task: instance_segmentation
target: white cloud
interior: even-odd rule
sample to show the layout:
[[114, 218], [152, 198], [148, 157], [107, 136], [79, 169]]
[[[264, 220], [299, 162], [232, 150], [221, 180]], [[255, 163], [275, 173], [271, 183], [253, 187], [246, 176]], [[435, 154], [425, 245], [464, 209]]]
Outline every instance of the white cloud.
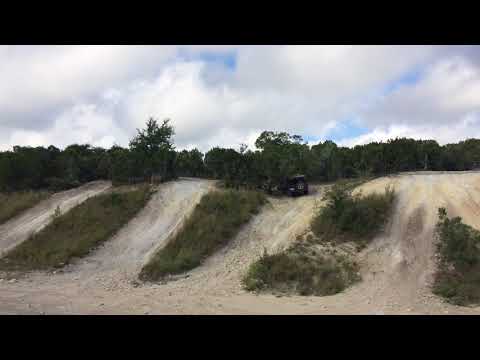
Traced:
[[[353, 117], [361, 119], [361, 124], [372, 132], [359, 137], [342, 140], [343, 145], [398, 136], [431, 137], [443, 142], [454, 141], [470, 136], [479, 136], [478, 114], [480, 101], [480, 79], [476, 48], [420, 46], [159, 46], [106, 46], [18, 47], [0, 47], [0, 146], [5, 149], [13, 145], [55, 145], [60, 147], [76, 142], [108, 147], [115, 142], [125, 146], [137, 127], [142, 127], [148, 117], [171, 118], [176, 131], [175, 138], [178, 148], [199, 146], [204, 151], [216, 145], [237, 147], [242, 142], [251, 145], [262, 130], [282, 130], [322, 139], [342, 121]], [[393, 92], [382, 94], [384, 88], [418, 66], [426, 71], [417, 84], [397, 87]], [[206, 51], [220, 57], [232, 52], [236, 53], [236, 66], [233, 71], [201, 58]]]
[[480, 68], [468, 59], [460, 56], [454, 56], [439, 60], [430, 66], [426, 71], [423, 78], [416, 84], [402, 86], [392, 93], [384, 96], [379, 102], [371, 104], [368, 109], [360, 113], [364, 125], [374, 129], [371, 133], [343, 142], [346, 143], [364, 143], [370, 141], [369, 139], [384, 140], [398, 136], [403, 136], [417, 138], [430, 138], [435, 139], [441, 143], [454, 142], [467, 138], [480, 136]]
[[416, 126], [406, 125], [393, 125], [386, 127], [382, 127], [376, 128], [372, 131], [366, 134], [340, 141], [338, 145], [347, 146], [352, 146], [370, 143], [371, 142], [378, 142], [402, 137], [427, 140], [434, 139], [441, 145], [471, 138], [480, 138], [480, 118], [479, 114], [471, 114], [455, 124], [425, 125], [420, 124]]
[[40, 132], [36, 131], [19, 129], [12, 132], [8, 140], [3, 142], [3, 149], [7, 149], [15, 145], [22, 144], [33, 146], [48, 146], [52, 144], [62, 148], [74, 143], [78, 143], [82, 144], [87, 143], [95, 146], [110, 147], [116, 142], [126, 143], [128, 138], [124, 132], [115, 124], [110, 111], [106, 111], [93, 104], [81, 104], [73, 107], [56, 118], [52, 126]]
[[[4, 116], [8, 116], [12, 118], [3, 118], [1, 122], [10, 122], [14, 121], [18, 124], [27, 124], [31, 127], [35, 128], [34, 119], [35, 114], [42, 116], [55, 112], [59, 112], [59, 108], [68, 105], [73, 106], [103, 92], [109, 87], [114, 87], [129, 79], [143, 75], [148, 76], [160, 64], [164, 63], [175, 54], [175, 49], [171, 47], [119, 46], [36, 46], [32, 47], [22, 46], [8, 46], [1, 49], [0, 58], [0, 109]], [[48, 119], [36, 119], [36, 121], [48, 122]]]

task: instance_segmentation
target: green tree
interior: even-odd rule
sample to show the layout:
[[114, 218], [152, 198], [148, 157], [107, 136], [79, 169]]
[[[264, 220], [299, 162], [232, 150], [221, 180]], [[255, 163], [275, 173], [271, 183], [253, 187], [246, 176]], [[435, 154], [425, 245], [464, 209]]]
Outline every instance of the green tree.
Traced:
[[178, 174], [182, 176], [192, 176], [190, 177], [205, 176], [205, 167], [203, 159], [203, 154], [196, 148], [189, 151], [185, 150], [177, 153], [176, 166]]
[[169, 123], [169, 119], [164, 120], [160, 126], [154, 118], [150, 118], [146, 124], [146, 128], [141, 130], [137, 129], [137, 135], [131, 140], [129, 145], [135, 163], [139, 170], [143, 171], [143, 175], [149, 176], [155, 173], [160, 173], [165, 178], [171, 177], [173, 173], [172, 164], [175, 158], [173, 141], [174, 129]]

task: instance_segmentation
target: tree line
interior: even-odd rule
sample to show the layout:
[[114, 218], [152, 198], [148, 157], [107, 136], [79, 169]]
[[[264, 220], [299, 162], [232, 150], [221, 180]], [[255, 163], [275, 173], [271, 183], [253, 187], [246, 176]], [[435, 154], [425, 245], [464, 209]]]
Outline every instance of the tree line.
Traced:
[[469, 139], [458, 143], [441, 146], [434, 140], [417, 140], [405, 138], [392, 139], [385, 142], [374, 142], [364, 145], [358, 145], [351, 148], [339, 146], [330, 140], [311, 146], [304, 142], [301, 136], [280, 132], [264, 131], [255, 142], [256, 151], [248, 150], [243, 145], [239, 151], [216, 147], [207, 152], [204, 157], [204, 172], [216, 178], [224, 180], [228, 187], [241, 185], [254, 186], [267, 183], [276, 184], [286, 176], [304, 173], [310, 181], [332, 182], [339, 179], [374, 176], [382, 176], [407, 171], [431, 170], [436, 171], [462, 171], [480, 168], [480, 139]]
[[215, 147], [204, 154], [197, 149], [177, 151], [173, 143], [174, 129], [167, 119], [160, 124], [151, 117], [143, 130], [138, 130], [127, 147], [113, 146], [109, 149], [76, 144], [71, 145], [62, 150], [54, 146], [40, 147], [14, 146], [12, 151], [0, 152], [0, 191], [10, 191], [30, 189], [50, 189], [55, 191], [71, 188], [90, 181], [102, 179], [112, 180], [113, 184], [123, 184], [139, 178], [147, 180], [153, 175], [159, 176], [163, 181], [181, 176], [213, 178], [223, 180], [228, 187], [256, 187], [266, 184], [276, 184], [288, 175], [303, 174], [311, 181], [334, 181], [339, 179], [367, 176], [380, 176], [405, 171], [430, 170], [462, 171], [480, 167], [480, 139], [471, 139], [441, 146], [435, 140], [419, 140], [400, 138], [350, 147], [342, 147], [329, 140], [311, 146], [304, 142], [301, 136], [280, 132], [264, 131], [255, 142], [256, 150], [248, 149], [246, 145], [241, 145], [239, 149]]
[[154, 175], [160, 175], [164, 181], [176, 177], [175, 164], [176, 154], [173, 143], [174, 130], [167, 119], [160, 126], [157, 121], [151, 118], [147, 121], [145, 129], [137, 130], [136, 136], [132, 138], [127, 148], [114, 145], [109, 150], [98, 147], [93, 147], [88, 144], [73, 144], [61, 150], [54, 146], [44, 147], [36, 147], [14, 146], [12, 151], [0, 152], [0, 191], [10, 191], [32, 189], [48, 189], [56, 191], [72, 188], [87, 182], [102, 179], [111, 180], [115, 184], [123, 184], [137, 178], [146, 179]]

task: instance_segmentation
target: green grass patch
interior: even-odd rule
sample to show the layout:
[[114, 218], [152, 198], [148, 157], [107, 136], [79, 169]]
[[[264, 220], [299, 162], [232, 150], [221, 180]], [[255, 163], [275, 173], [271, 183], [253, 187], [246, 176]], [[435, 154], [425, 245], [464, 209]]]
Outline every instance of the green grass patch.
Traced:
[[358, 272], [358, 265], [345, 256], [328, 254], [316, 251], [311, 247], [300, 243], [283, 252], [271, 255], [264, 253], [262, 257], [251, 265], [247, 273], [242, 280], [244, 288], [249, 291], [268, 291], [284, 293], [294, 293], [306, 296], [311, 295], [322, 296], [333, 295], [340, 292], [360, 279]]
[[354, 185], [342, 184], [336, 184], [323, 196], [326, 203], [318, 212], [311, 222], [311, 230], [318, 237], [323, 240], [330, 241], [334, 240], [340, 242], [345, 240], [354, 241], [358, 244], [363, 246], [375, 235], [382, 230], [389, 218], [395, 197], [394, 192], [391, 188], [387, 187], [384, 194], [375, 193], [364, 196], [360, 193], [352, 195]]
[[143, 268], [139, 276], [141, 280], [154, 281], [158, 280], [169, 274], [178, 274], [199, 266], [205, 258], [212, 254], [236, 235], [242, 225], [249, 221], [252, 216], [257, 213], [262, 205], [267, 201], [262, 193], [254, 191], [234, 190], [226, 190], [224, 191], [213, 191], [203, 196], [200, 202], [195, 208], [192, 214], [187, 220], [181, 231], [163, 248], [155, 254], [152, 258]]
[[450, 303], [463, 306], [480, 304], [480, 231], [477, 230], [463, 223], [461, 217], [448, 218], [445, 208], [439, 208], [439, 220], [437, 224], [436, 231], [438, 238], [437, 250], [440, 258], [439, 264], [432, 289], [434, 293], [443, 297]]
[[85, 256], [94, 248], [113, 235], [142, 209], [149, 199], [151, 194], [149, 186], [144, 186], [133, 191], [123, 192], [112, 192], [95, 196], [87, 200], [64, 214], [60, 214], [59, 208], [53, 217], [52, 222], [43, 229], [16, 247], [0, 260], [0, 268], [6, 270], [28, 270], [45, 269], [62, 266], [68, 263], [72, 258]]
[[5, 222], [9, 220], [24, 211], [34, 206], [43, 200], [49, 197], [51, 193], [44, 191], [21, 191], [17, 192], [5, 193], [0, 193], [0, 224]]

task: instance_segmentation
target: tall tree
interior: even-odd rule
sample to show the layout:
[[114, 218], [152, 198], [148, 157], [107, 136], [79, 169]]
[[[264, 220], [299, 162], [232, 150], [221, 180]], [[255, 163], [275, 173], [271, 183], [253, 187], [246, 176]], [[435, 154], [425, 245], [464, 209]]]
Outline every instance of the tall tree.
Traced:
[[146, 128], [141, 130], [137, 129], [137, 135], [131, 140], [129, 145], [138, 168], [143, 170], [143, 175], [149, 176], [155, 173], [159, 173], [164, 177], [170, 177], [173, 169], [169, 169], [175, 156], [173, 153], [174, 149], [173, 141], [174, 131], [173, 127], [169, 123], [169, 119], [164, 120], [160, 126], [155, 118], [149, 118], [146, 124]]

